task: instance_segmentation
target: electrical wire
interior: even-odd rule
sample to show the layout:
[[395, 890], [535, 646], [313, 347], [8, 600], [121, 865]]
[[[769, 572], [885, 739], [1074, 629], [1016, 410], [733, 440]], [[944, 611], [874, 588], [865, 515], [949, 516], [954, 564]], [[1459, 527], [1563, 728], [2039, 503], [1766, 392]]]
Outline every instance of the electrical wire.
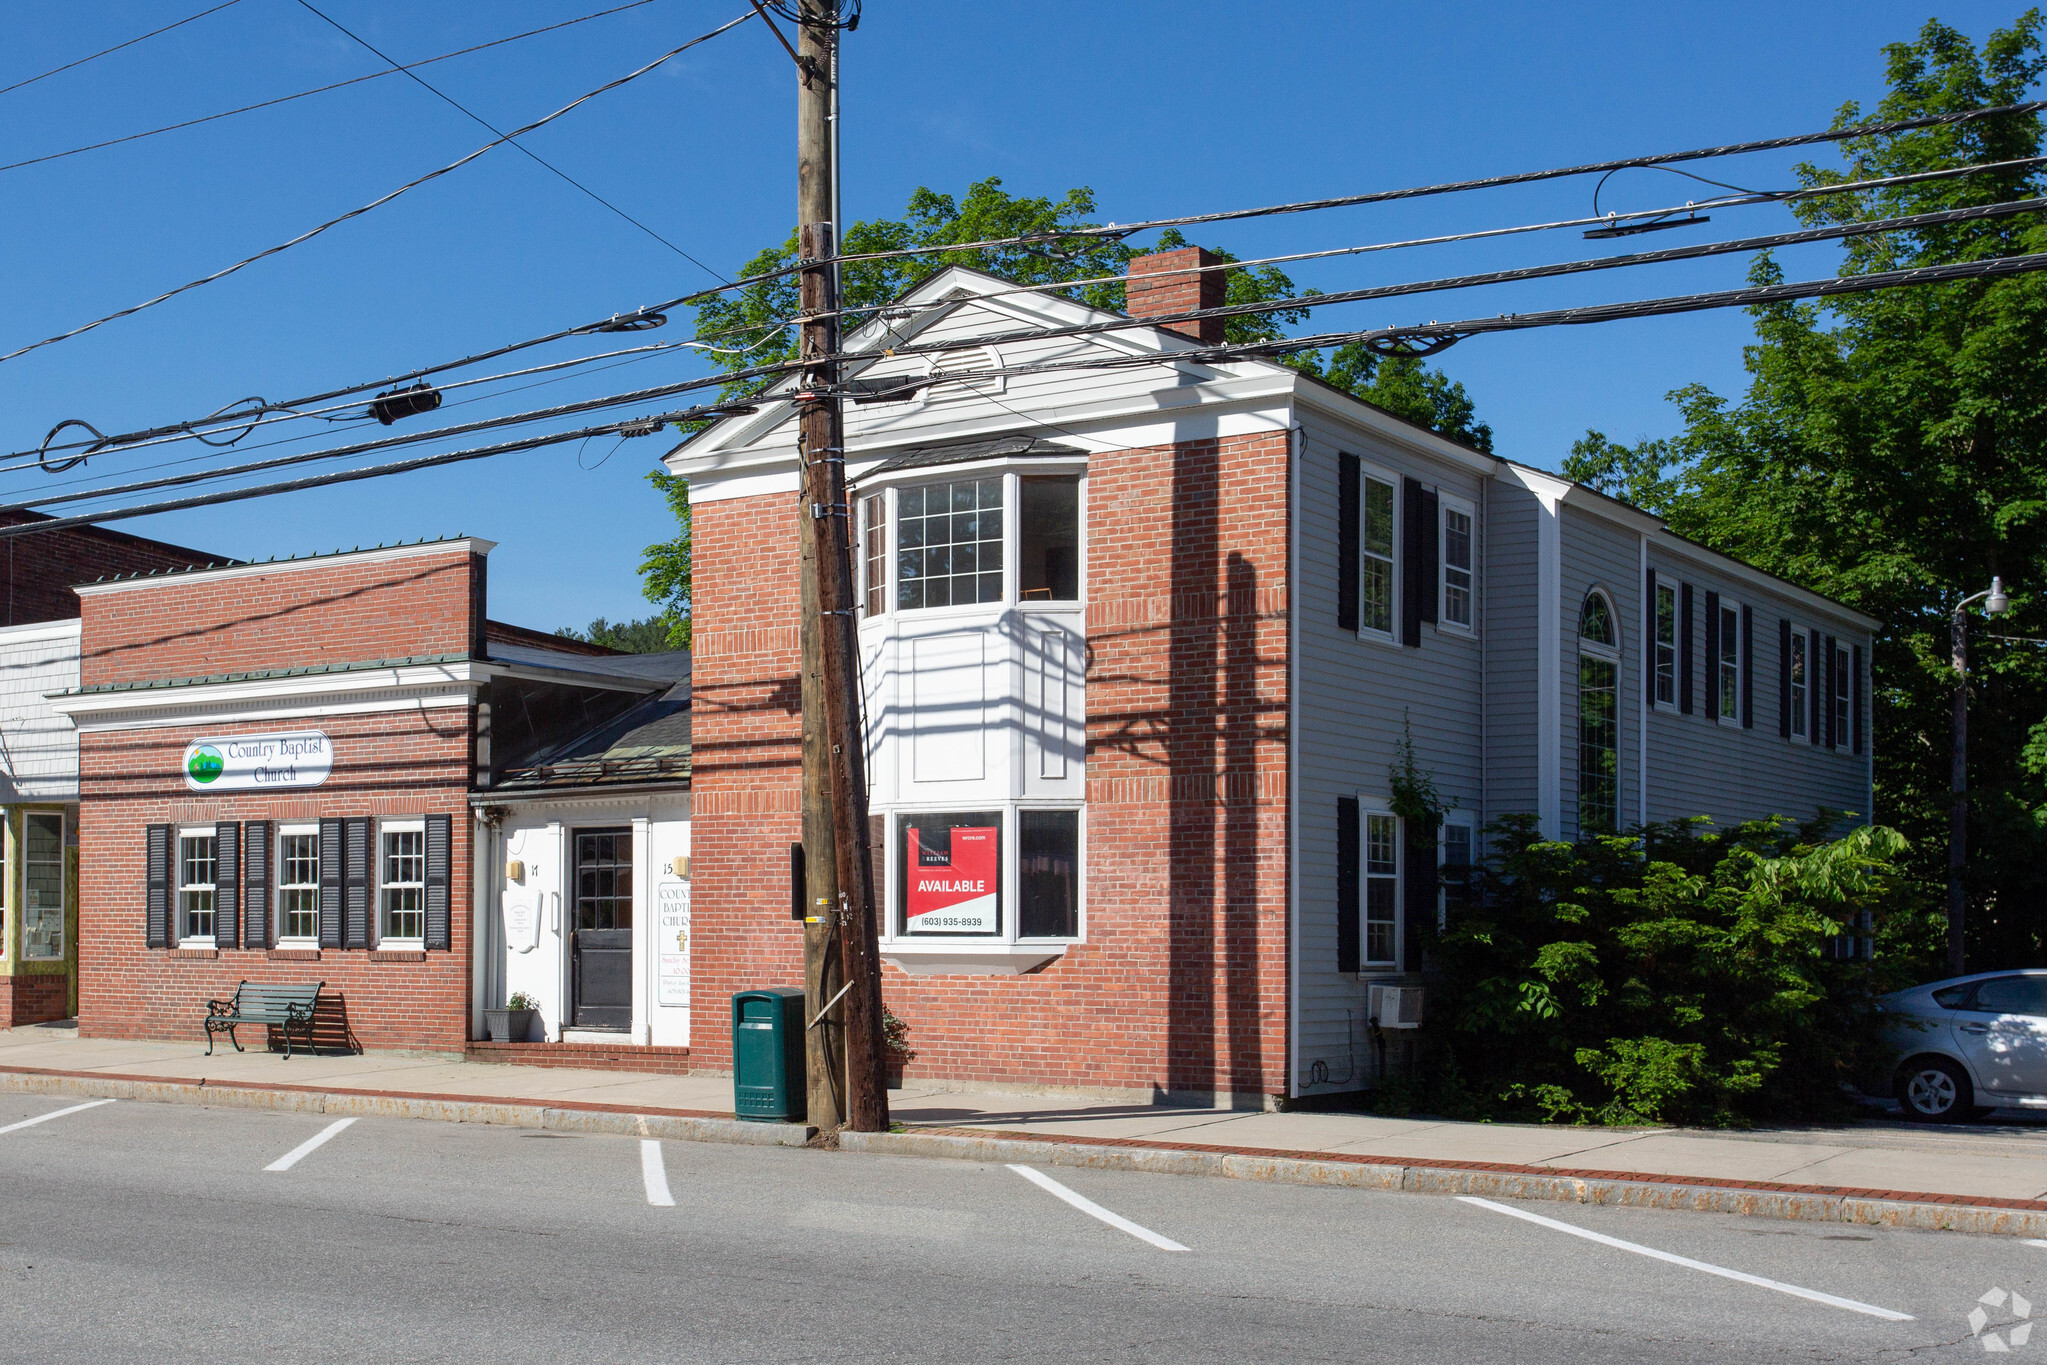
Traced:
[[543, 127], [592, 99], [639, 78], [682, 53], [756, 17], [751, 10], [667, 52], [648, 63], [581, 96], [549, 114], [488, 143], [466, 155], [429, 172], [368, 203], [318, 225], [286, 241], [223, 268], [134, 305], [0, 355], [1, 364], [41, 348], [62, 342], [124, 317], [130, 316], [204, 285], [209, 284], [302, 243], [356, 217], [360, 217], [414, 189], [470, 163], [500, 145]]
[[224, 0], [207, 9], [129, 40], [51, 69], [40, 74], [0, 88], [0, 95], [4, 95], [111, 54], [235, 5], [240, 0]]
[[[523, 144], [515, 142], [511, 146], [530, 159], [620, 218], [721, 282], [726, 278], [652, 228], [593, 190]], [[301, 6], [388, 64], [394, 72], [402, 74], [499, 138], [506, 137], [502, 130], [370, 43], [365, 39], [306, 0], [299, 0]]]
[[[334, 83], [115, 138], [0, 165], [1, 173], [144, 139], [228, 118], [397, 74], [391, 70], [380, 70]], [[575, 18], [405, 64], [400, 70], [408, 71], [651, 4], [657, 0], [631, 0], [626, 3]]]

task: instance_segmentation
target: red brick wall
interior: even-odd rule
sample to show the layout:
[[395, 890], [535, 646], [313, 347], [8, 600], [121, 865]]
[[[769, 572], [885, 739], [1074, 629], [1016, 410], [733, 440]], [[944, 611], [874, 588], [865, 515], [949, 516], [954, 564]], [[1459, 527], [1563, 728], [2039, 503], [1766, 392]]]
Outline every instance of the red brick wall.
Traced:
[[68, 975], [0, 975], [0, 1029], [64, 1019], [70, 1016], [68, 1005]]
[[[0, 539], [0, 626], [79, 617], [80, 600], [72, 588], [105, 576], [187, 568], [230, 561], [226, 558], [91, 526]], [[42, 514], [19, 510], [0, 514], [0, 525], [13, 525], [50, 519]]]
[[[334, 768], [324, 785], [287, 794], [243, 792], [201, 796], [187, 791], [180, 776], [181, 751], [203, 731], [188, 727], [81, 734], [79, 1020], [81, 1035], [201, 1041], [206, 999], [228, 997], [242, 979], [270, 982], [323, 981], [345, 1010], [347, 1025], [362, 1046], [460, 1052], [467, 1042], [470, 996], [472, 821], [466, 808], [471, 715], [460, 707], [264, 722], [260, 728], [317, 727], [331, 736]], [[311, 954], [242, 949], [195, 955], [145, 947], [145, 830], [150, 822], [295, 821], [354, 816], [415, 817], [436, 812], [451, 815], [451, 951], [428, 952], [423, 960], [381, 960], [371, 951], [330, 949]], [[262, 1043], [261, 1031], [244, 1030], [243, 1044]]]
[[391, 558], [342, 557], [264, 572], [168, 579], [135, 589], [89, 594], [83, 600], [82, 683], [87, 686], [471, 651], [481, 636], [482, 559], [463, 547], [429, 548]]
[[[1187, 247], [1135, 258], [1129, 264], [1126, 285], [1126, 312], [1133, 318], [1155, 317], [1220, 307], [1226, 303], [1226, 272], [1220, 270], [1160, 275], [1156, 272], [1190, 271], [1194, 267], [1220, 265], [1223, 259], [1199, 247]], [[1163, 327], [1208, 345], [1219, 345], [1225, 338], [1226, 319], [1216, 318], [1167, 324]]]
[[[911, 976], [887, 968], [884, 999], [910, 1025], [910, 1075], [1003, 1084], [1282, 1095], [1286, 1088], [1286, 435], [1273, 435], [1097, 454], [1089, 463], [1088, 939], [1042, 970], [1021, 977]], [[786, 914], [786, 843], [799, 835], [795, 547], [792, 498], [769, 495], [696, 507], [695, 995], [706, 1007], [691, 1052], [707, 1068], [731, 1064], [723, 1004], [740, 987], [801, 982], [800, 935]]]

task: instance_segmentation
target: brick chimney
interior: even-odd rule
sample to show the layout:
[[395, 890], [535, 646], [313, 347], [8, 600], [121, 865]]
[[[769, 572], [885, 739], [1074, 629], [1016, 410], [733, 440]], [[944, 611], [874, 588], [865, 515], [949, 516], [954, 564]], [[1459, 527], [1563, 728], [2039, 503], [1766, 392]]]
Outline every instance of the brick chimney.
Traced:
[[[1163, 274], [1222, 263], [1221, 258], [1202, 248], [1191, 246], [1134, 258], [1129, 263], [1126, 290], [1126, 311], [1131, 318], [1144, 319], [1218, 307], [1225, 303], [1226, 272], [1217, 270], [1200, 273]], [[1167, 329], [1209, 346], [1223, 343], [1225, 319], [1213, 318], [1164, 325]]]

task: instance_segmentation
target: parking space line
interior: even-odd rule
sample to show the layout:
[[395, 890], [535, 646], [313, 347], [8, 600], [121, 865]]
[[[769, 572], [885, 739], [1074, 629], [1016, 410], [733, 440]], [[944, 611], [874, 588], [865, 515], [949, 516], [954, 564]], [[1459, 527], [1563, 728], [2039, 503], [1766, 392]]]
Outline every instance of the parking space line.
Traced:
[[354, 1117], [339, 1119], [316, 1135], [264, 1168], [265, 1172], [280, 1172], [289, 1170], [301, 1160], [357, 1121]]
[[1186, 1246], [1147, 1229], [1087, 1199], [1050, 1177], [1028, 1166], [1010, 1163], [1008, 1169], [1037, 1185], [1072, 1206], [1128, 1234], [1165, 1251], [1182, 1252], [1189, 1250]]
[[114, 1099], [100, 1099], [68, 1107], [4, 1126], [0, 1126], [0, 1134], [5, 1134], [36, 1125], [54, 1119], [82, 1111], [116, 1102]]
[[663, 1207], [673, 1207], [675, 1202], [668, 1187], [661, 1144], [658, 1139], [641, 1139], [642, 1174], [648, 1205]]
[[1916, 1320], [1911, 1315], [1707, 1263], [1623, 1240], [1478, 1197], [1458, 1196], [1459, 1201], [1614, 1248], [1716, 1276], [1772, 1290], [1826, 1305], [1891, 1321], [1904, 1322]]

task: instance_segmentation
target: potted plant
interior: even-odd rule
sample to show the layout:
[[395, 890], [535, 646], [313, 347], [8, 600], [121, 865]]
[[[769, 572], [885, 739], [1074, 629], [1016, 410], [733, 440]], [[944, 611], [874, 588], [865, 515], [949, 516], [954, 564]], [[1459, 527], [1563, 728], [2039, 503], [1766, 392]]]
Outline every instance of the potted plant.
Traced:
[[505, 1042], [527, 1042], [537, 1008], [536, 1002], [524, 992], [514, 992], [503, 1009], [488, 1009], [484, 1011], [487, 1037], [492, 1041]]
[[917, 1055], [907, 1042], [908, 1025], [883, 1004], [884, 1059], [887, 1088], [900, 1089], [903, 1083], [904, 1065]]

